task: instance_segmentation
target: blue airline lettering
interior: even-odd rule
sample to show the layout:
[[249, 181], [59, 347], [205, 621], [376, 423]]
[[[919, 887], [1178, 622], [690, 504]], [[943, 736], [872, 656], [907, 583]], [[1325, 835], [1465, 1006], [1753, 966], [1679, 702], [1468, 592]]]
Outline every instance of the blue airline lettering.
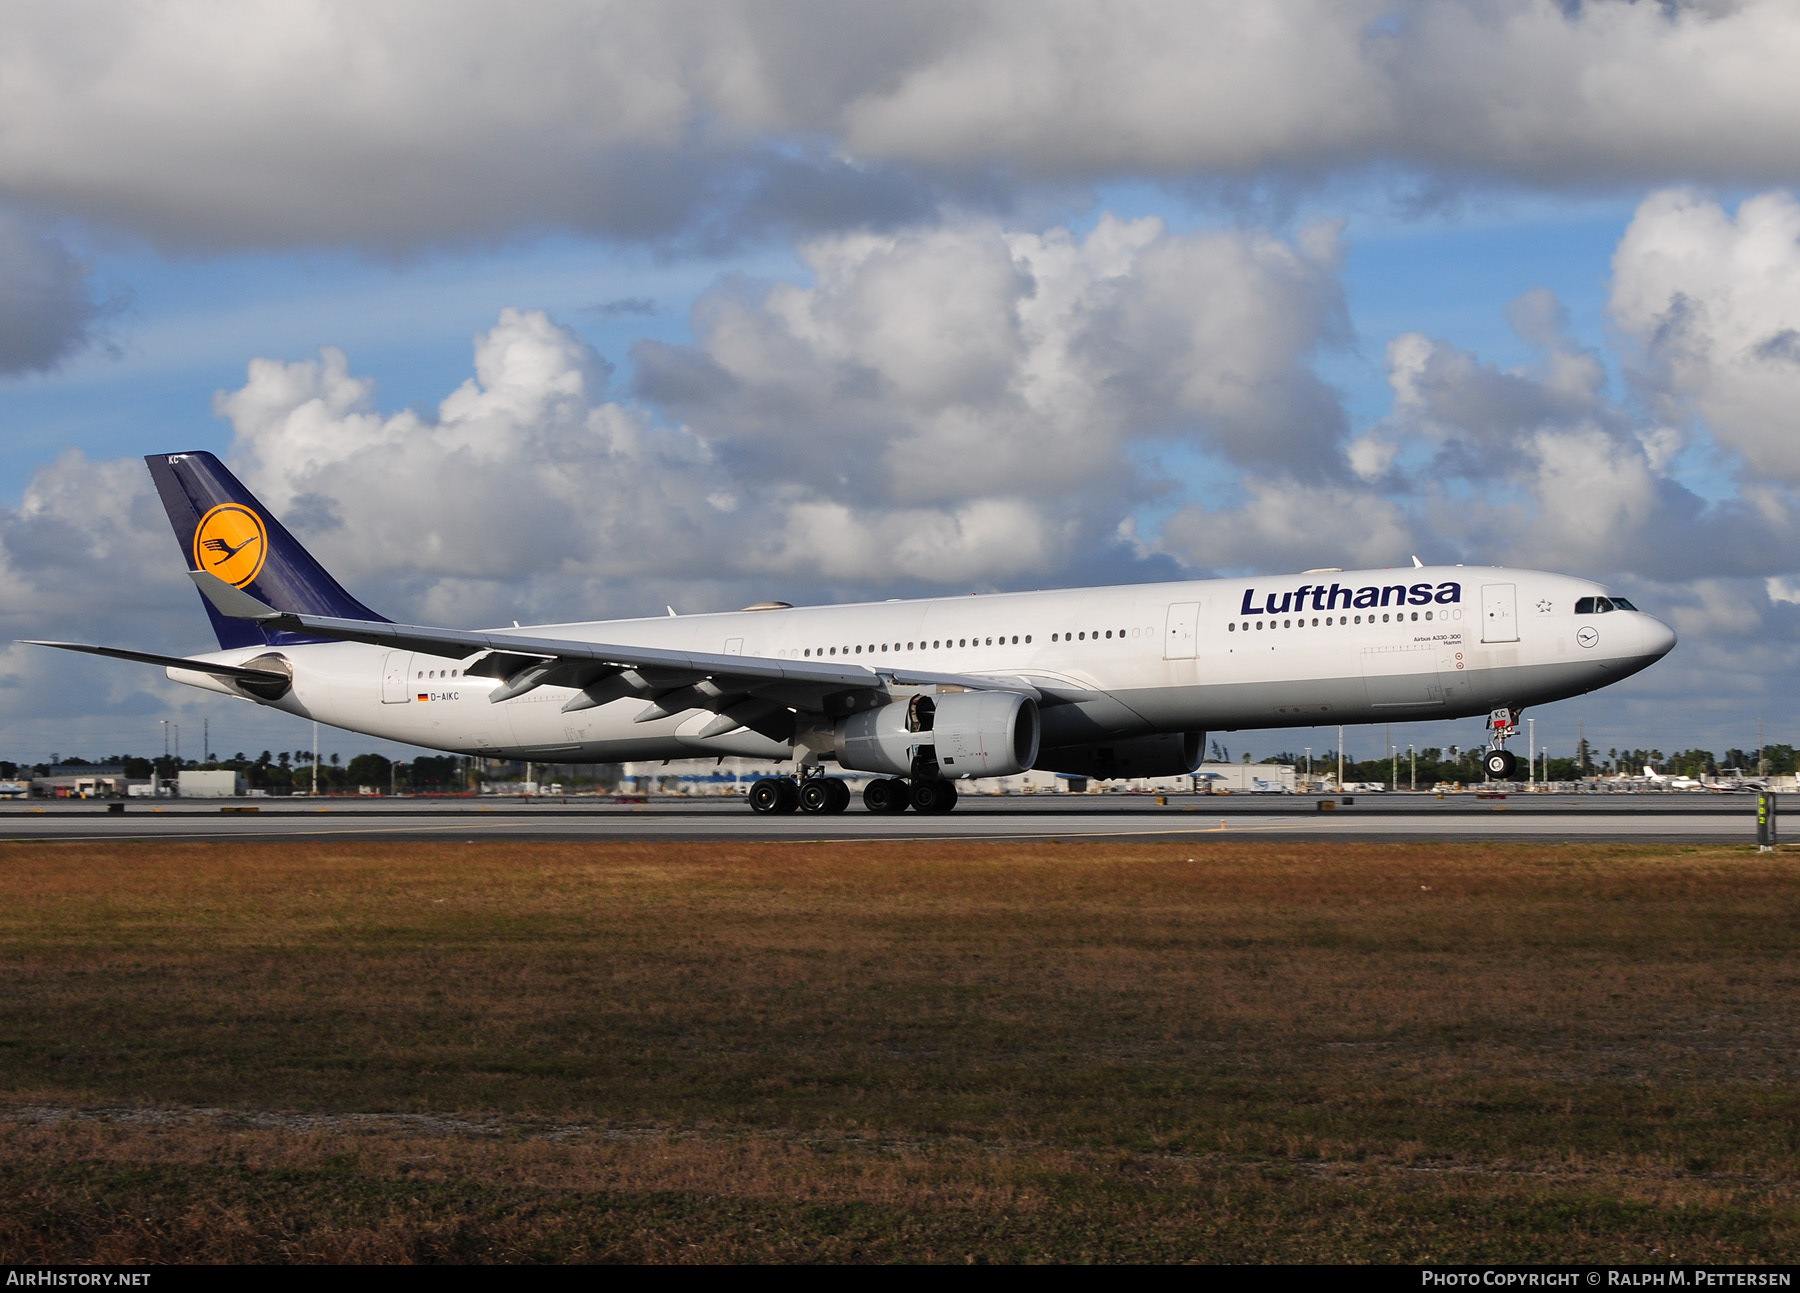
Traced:
[[1306, 611], [1310, 595], [1310, 609], [1316, 611], [1383, 606], [1453, 604], [1461, 602], [1461, 583], [1446, 581], [1434, 586], [1428, 583], [1365, 586], [1354, 590], [1334, 583], [1328, 587], [1304, 584], [1291, 593], [1266, 593], [1262, 606], [1252, 605], [1257, 595], [1254, 587], [1244, 589], [1239, 615], [1283, 614], [1291, 610]]

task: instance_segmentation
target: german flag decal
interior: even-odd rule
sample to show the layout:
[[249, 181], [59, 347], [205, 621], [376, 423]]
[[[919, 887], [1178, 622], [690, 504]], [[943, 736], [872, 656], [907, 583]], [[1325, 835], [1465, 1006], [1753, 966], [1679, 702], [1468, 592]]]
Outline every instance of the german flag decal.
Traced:
[[424, 702], [428, 701], [429, 697], [427, 693], [421, 693], [417, 695], [417, 700], [420, 702]]

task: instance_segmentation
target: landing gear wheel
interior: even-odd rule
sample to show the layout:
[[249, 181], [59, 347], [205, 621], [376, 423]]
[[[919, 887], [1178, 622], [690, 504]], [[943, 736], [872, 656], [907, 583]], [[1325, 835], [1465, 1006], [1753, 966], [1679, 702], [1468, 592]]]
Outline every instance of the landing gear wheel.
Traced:
[[867, 784], [863, 796], [866, 807], [873, 813], [903, 813], [909, 804], [909, 791], [906, 781], [898, 779], [877, 779]]
[[1503, 781], [1512, 780], [1517, 769], [1517, 759], [1511, 752], [1501, 749], [1488, 751], [1483, 760], [1485, 770], [1490, 780]]
[[840, 783], [820, 778], [811, 778], [800, 785], [798, 789], [798, 805], [801, 811], [811, 814], [823, 813], [831, 811], [834, 798], [831, 787]]
[[830, 779], [825, 783], [829, 788], [830, 800], [825, 810], [829, 813], [842, 813], [848, 808], [851, 798], [851, 793], [848, 786], [844, 781], [837, 779]]
[[792, 812], [798, 806], [799, 798], [797, 789], [791, 781], [779, 778], [762, 778], [753, 783], [748, 795], [749, 804], [753, 812], [763, 814]]
[[911, 806], [920, 813], [942, 813], [950, 811], [956, 801], [956, 790], [951, 782], [939, 780], [915, 780], [910, 787]]

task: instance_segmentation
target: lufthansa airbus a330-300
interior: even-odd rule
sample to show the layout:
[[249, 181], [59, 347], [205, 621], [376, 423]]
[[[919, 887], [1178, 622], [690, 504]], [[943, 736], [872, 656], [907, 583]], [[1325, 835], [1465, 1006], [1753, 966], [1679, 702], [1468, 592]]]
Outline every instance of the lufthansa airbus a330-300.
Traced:
[[471, 755], [572, 764], [736, 755], [794, 762], [794, 776], [757, 780], [747, 798], [757, 812], [842, 812], [851, 795], [822, 765], [877, 775], [863, 795], [871, 811], [946, 811], [956, 803], [955, 781], [1042, 769], [1099, 779], [1183, 775], [1198, 768], [1208, 731], [1488, 716], [1487, 773], [1508, 780], [1516, 763], [1505, 745], [1523, 708], [1594, 691], [1648, 667], [1676, 644], [1670, 627], [1590, 581], [1532, 570], [1460, 566], [1351, 571], [808, 607], [771, 602], [728, 613], [465, 631], [392, 623], [354, 599], [211, 453], [154, 454], [146, 459], [222, 649], [186, 658], [88, 644], [37, 643], [164, 666], [171, 679], [370, 736]]

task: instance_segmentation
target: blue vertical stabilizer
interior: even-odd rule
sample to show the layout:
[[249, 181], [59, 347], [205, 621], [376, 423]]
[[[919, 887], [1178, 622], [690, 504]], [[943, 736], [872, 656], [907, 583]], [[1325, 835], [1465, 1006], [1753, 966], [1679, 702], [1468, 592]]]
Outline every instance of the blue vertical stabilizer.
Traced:
[[[279, 610], [338, 618], [386, 621], [350, 595], [212, 453], [194, 452], [149, 455], [145, 459], [166, 510], [188, 569], [209, 572]], [[221, 648], [254, 647], [322, 640], [278, 631], [266, 631], [254, 622], [225, 618], [202, 596]]]

